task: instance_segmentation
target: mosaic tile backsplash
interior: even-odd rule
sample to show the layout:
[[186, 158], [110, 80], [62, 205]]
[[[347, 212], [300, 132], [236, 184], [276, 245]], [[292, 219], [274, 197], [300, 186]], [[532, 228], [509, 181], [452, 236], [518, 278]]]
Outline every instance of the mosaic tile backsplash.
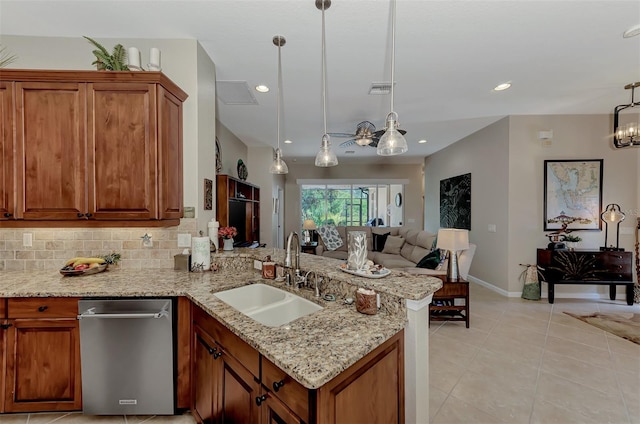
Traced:
[[[95, 256], [118, 251], [122, 257], [120, 265], [123, 269], [174, 269], [174, 255], [181, 253], [184, 248], [177, 248], [177, 234], [190, 234], [196, 236], [197, 223], [195, 218], [183, 218], [179, 226], [167, 228], [38, 228], [0, 229], [0, 271], [29, 270], [47, 270], [60, 269], [66, 260], [78, 256]], [[23, 236], [26, 232], [32, 234], [32, 247], [23, 247]], [[142, 237], [146, 234], [152, 234], [153, 247], [144, 247]]]

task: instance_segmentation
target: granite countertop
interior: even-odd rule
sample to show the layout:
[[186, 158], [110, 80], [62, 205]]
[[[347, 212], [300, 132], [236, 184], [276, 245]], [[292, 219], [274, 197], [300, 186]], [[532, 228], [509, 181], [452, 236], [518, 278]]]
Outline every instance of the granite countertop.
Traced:
[[[307, 388], [319, 388], [405, 327], [406, 314], [389, 312], [383, 308], [377, 315], [365, 315], [357, 312], [354, 305], [346, 305], [340, 297], [335, 303], [314, 298], [311, 290], [301, 289], [295, 293], [321, 304], [324, 309], [279, 327], [273, 328], [265, 326], [244, 315], [218, 299], [213, 293], [251, 283], [260, 282], [291, 291], [291, 289], [273, 280], [263, 280], [257, 271], [230, 269], [217, 272], [192, 273], [170, 270], [135, 270], [111, 269], [106, 272], [80, 277], [62, 277], [58, 271], [28, 271], [0, 272], [0, 297], [76, 297], [109, 296], [131, 297], [138, 296], [186, 296], [237, 335]], [[375, 287], [382, 292], [383, 280], [389, 285], [388, 290], [392, 292], [408, 292], [417, 297], [423, 292], [425, 297], [434, 292], [441, 286], [440, 280], [433, 278], [421, 279], [431, 281], [418, 290], [395, 287], [400, 279], [416, 280], [412, 278], [396, 276], [392, 281], [390, 276], [380, 280], [372, 280], [356, 277], [352, 280], [368, 280], [360, 283], [364, 286], [372, 286], [369, 282], [376, 281]], [[264, 253], [252, 248], [250, 253], [236, 252], [227, 255], [250, 257]], [[335, 270], [343, 278], [350, 275]], [[311, 260], [305, 257], [305, 265], [311, 265]], [[273, 256], [273, 249], [266, 249]]]

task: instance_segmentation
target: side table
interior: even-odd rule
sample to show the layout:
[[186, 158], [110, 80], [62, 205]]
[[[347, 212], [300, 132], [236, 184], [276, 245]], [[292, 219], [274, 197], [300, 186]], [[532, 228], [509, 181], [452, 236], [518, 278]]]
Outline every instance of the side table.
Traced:
[[315, 256], [315, 250], [318, 245], [318, 242], [311, 242], [308, 244], [302, 243], [300, 247], [302, 253], [314, 254]]
[[[469, 327], [469, 285], [468, 281], [460, 279], [456, 281], [452, 281], [448, 280], [446, 275], [437, 276], [443, 281], [443, 287], [434, 293], [430, 306], [429, 317], [429, 321], [464, 321], [467, 329]], [[455, 305], [455, 299], [464, 299], [464, 305]]]

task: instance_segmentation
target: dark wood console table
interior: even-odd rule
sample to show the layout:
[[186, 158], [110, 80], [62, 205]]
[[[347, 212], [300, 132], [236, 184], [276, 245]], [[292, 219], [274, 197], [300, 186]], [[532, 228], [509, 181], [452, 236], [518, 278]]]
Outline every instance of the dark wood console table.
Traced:
[[632, 252], [584, 250], [559, 250], [537, 249], [537, 265], [542, 268], [543, 281], [548, 283], [548, 295], [549, 303], [554, 303], [554, 284], [582, 284], [609, 285], [609, 293], [611, 301], [616, 299], [616, 285], [626, 285], [626, 300], [629, 305], [633, 305]]

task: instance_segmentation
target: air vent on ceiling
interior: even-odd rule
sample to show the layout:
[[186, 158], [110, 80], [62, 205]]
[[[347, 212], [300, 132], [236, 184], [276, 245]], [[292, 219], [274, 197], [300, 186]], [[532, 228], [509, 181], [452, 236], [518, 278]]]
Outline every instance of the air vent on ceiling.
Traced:
[[345, 151], [345, 154], [355, 154], [355, 151], [353, 150], [349, 150]]
[[391, 87], [391, 83], [389, 82], [375, 82], [373, 83], [372, 83], [368, 94], [371, 95], [383, 95], [390, 94]]
[[252, 93], [246, 81], [216, 81], [216, 95], [225, 105], [257, 105], [258, 103]]

